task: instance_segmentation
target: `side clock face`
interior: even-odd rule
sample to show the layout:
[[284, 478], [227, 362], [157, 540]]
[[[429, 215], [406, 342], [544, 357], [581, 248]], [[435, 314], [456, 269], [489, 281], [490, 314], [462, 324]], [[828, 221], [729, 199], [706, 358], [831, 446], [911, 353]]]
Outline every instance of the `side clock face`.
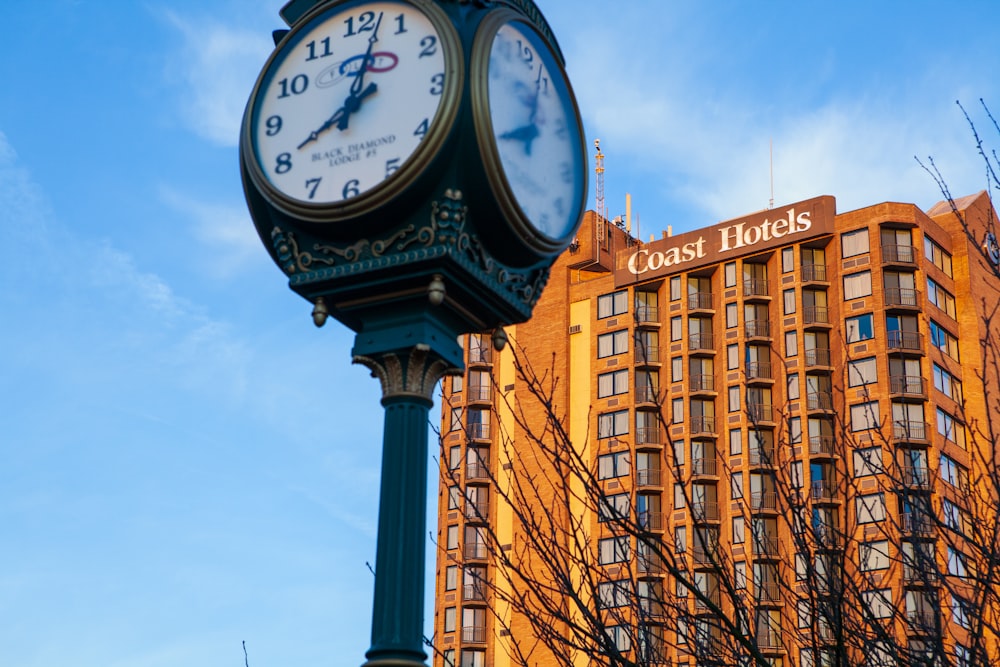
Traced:
[[586, 184], [586, 159], [583, 147], [583, 134], [578, 109], [562, 67], [541, 36], [524, 21], [513, 19], [502, 23], [494, 32], [488, 56], [488, 114], [492, 129], [490, 139], [499, 161], [505, 187], [520, 211], [522, 224], [549, 250], [560, 250], [576, 230], [583, 208]]
[[408, 184], [439, 146], [454, 119], [461, 76], [448, 75], [458, 39], [440, 10], [424, 0], [385, 0], [374, 2], [340, 3], [316, 14], [289, 34], [263, 69], [246, 114], [244, 144], [252, 180], [264, 194], [282, 208], [308, 217], [310, 212], [322, 215], [377, 194], [384, 198], [393, 183], [397, 190]]

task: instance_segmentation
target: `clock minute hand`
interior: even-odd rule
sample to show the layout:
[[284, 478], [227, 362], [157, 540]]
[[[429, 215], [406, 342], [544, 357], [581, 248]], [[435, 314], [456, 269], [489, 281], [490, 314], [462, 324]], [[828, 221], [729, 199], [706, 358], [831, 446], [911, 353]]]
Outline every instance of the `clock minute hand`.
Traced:
[[499, 135], [500, 140], [511, 140], [520, 141], [524, 143], [525, 154], [530, 155], [532, 148], [532, 143], [539, 135], [539, 131], [536, 125], [532, 123], [517, 128]]
[[309, 143], [317, 140], [320, 134], [321, 134], [336, 124], [338, 125], [347, 114], [346, 105], [339, 109], [317, 129], [310, 133], [308, 137], [297, 147], [300, 150]]

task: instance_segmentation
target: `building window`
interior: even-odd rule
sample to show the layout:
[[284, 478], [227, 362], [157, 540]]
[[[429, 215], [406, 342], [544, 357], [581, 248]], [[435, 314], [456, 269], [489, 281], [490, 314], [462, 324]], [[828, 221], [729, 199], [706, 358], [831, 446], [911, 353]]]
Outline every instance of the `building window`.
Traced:
[[732, 519], [733, 544], [743, 544], [745, 541], [745, 519], [741, 516], [737, 516]]
[[930, 329], [932, 345], [956, 361], [959, 361], [959, 347], [957, 338], [932, 319], [930, 322]]
[[854, 477], [859, 477], [875, 475], [879, 474], [883, 472], [882, 453], [881, 447], [876, 446], [865, 448], [857, 449], [853, 451], [854, 473]]
[[670, 280], [670, 301], [677, 301], [681, 299], [682, 292], [681, 289], [681, 276], [673, 276]]
[[603, 358], [628, 352], [628, 330], [620, 330], [611, 333], [603, 334], [598, 336], [598, 358]]
[[444, 616], [444, 632], [449, 633], [454, 632], [456, 628], [456, 607], [449, 607], [445, 609]]
[[671, 445], [674, 457], [674, 466], [683, 466], [685, 463], [685, 442], [682, 440], [672, 441]]
[[450, 431], [462, 430], [462, 422], [463, 408], [459, 407], [455, 407], [451, 409], [450, 418]]
[[873, 315], [870, 313], [863, 315], [847, 318], [845, 322], [848, 343], [854, 343], [874, 338], [873, 319]]
[[620, 452], [599, 456], [598, 459], [598, 478], [601, 480], [626, 476], [630, 474], [630, 454], [628, 450]]
[[736, 286], [737, 282], [736, 262], [729, 262], [724, 265], [724, 285], [728, 288]]
[[675, 536], [674, 545], [676, 553], [684, 553], [687, 551], [686, 526], [675, 526]]
[[684, 419], [684, 398], [675, 398], [672, 402], [672, 423], [678, 424], [679, 423], [683, 423]]
[[486, 667], [485, 656], [485, 651], [468, 649], [463, 649], [461, 667]]
[[924, 245], [925, 257], [941, 270], [949, 277], [953, 277], [952, 262], [952, 256], [926, 235], [924, 237]]
[[797, 345], [797, 331], [791, 331], [785, 332], [785, 357], [792, 357], [797, 356], [798, 352]]
[[802, 440], [802, 435], [801, 418], [797, 416], [788, 418], [789, 444], [801, 444]]
[[940, 408], [936, 408], [936, 417], [937, 433], [941, 435], [948, 441], [958, 445], [964, 449], [965, 447], [965, 437], [964, 426], [951, 415]]
[[887, 540], [879, 540], [881, 541], [863, 542], [859, 545], [859, 563], [861, 571], [872, 571], [888, 569], [891, 563], [889, 559], [889, 544]]
[[631, 587], [631, 582], [628, 580], [620, 580], [616, 581], [602, 582], [598, 584], [598, 607], [601, 609], [606, 609], [622, 607], [628, 605], [632, 596]]
[[739, 368], [739, 349], [738, 344], [732, 344], [727, 346], [727, 370], [733, 370]]
[[726, 326], [728, 328], [734, 328], [738, 326], [738, 305], [735, 303], [727, 303], [725, 308]]
[[728, 388], [728, 406], [729, 412], [737, 412], [741, 409], [740, 400], [740, 386], [735, 385]]
[[743, 499], [743, 477], [742, 472], [733, 472], [731, 479], [731, 499]]
[[794, 270], [794, 247], [787, 247], [782, 249], [781, 256], [782, 272], [787, 273]]
[[628, 309], [628, 293], [626, 289], [612, 293], [599, 296], [597, 300], [598, 314], [598, 319], [602, 319], [627, 313]]
[[953, 319], [956, 319], [956, 306], [955, 297], [932, 279], [927, 277], [928, 289], [928, 300]]
[[683, 484], [678, 483], [674, 485], [674, 509], [683, 509], [686, 505], [686, 498]]
[[736, 429], [729, 431], [729, 435], [730, 455], [740, 455], [742, 452], [742, 430]]
[[870, 384], [876, 384], [878, 380], [877, 366], [875, 357], [871, 357], [848, 362], [847, 373], [848, 371], [848, 383], [849, 387], [855, 387]]
[[461, 466], [462, 458], [462, 453], [461, 446], [452, 446], [449, 451], [449, 470], [457, 470]]
[[789, 468], [790, 486], [795, 489], [800, 489], [804, 487], [803, 464], [801, 461], [792, 461]]
[[598, 376], [598, 398], [606, 398], [606, 397], [628, 393], [629, 389], [629, 371], [626, 369], [605, 373]]
[[627, 562], [629, 558], [629, 536], [617, 536], [610, 538], [599, 540], [599, 564], [604, 565]]
[[843, 259], [867, 253], [870, 251], [868, 231], [867, 228], [847, 233], [841, 235], [842, 255]]
[[604, 496], [600, 505], [599, 504], [598, 518], [601, 523], [614, 520], [619, 520], [628, 519], [630, 515], [630, 495], [625, 493], [608, 496]]
[[863, 592], [864, 603], [869, 610], [874, 618], [888, 618], [892, 617], [894, 609], [892, 603], [892, 594], [890, 589], [880, 589], [876, 590]]
[[858, 524], [865, 524], [869, 523], [880, 522], [885, 519], [885, 507], [884, 494], [880, 493], [860, 495], [855, 498], [856, 502], [856, 516]]
[[448, 492], [448, 510], [455, 510], [459, 509], [462, 496], [460, 487], [456, 486], [450, 486]]
[[966, 562], [966, 556], [952, 546], [947, 546], [947, 570], [949, 575], [964, 578], [968, 577], [968, 570]]
[[452, 393], [460, 393], [463, 389], [463, 376], [455, 376], [451, 378], [451, 387]]
[[796, 299], [795, 288], [783, 290], [783, 314], [786, 315], [794, 314], [796, 311]]
[[624, 653], [630, 651], [631, 647], [631, 643], [630, 628], [625, 626], [612, 625], [605, 628], [606, 633], [610, 641], [614, 644], [618, 651]]
[[671, 378], [673, 382], [679, 382], [683, 380], [683, 357], [675, 357], [671, 359]]
[[612, 437], [628, 434], [629, 430], [628, 410], [621, 410], [615, 412], [602, 414], [598, 416], [598, 438], [602, 439]]
[[963, 490], [968, 488], [969, 477], [966, 469], [951, 458], [945, 455], [941, 455], [939, 468], [941, 479], [953, 487]]
[[879, 405], [877, 401], [873, 401], [850, 406], [851, 422], [851, 430], [854, 432], [878, 428], [880, 424]]
[[745, 561], [738, 561], [734, 563], [734, 588], [737, 590], [745, 590], [747, 587], [747, 570]]
[[679, 316], [671, 317], [671, 341], [680, 341], [683, 337], [683, 318]]
[[960, 381], [943, 368], [936, 363], [933, 364], [933, 377], [934, 387], [944, 395], [958, 402], [962, 401], [961, 385]]
[[872, 294], [872, 283], [870, 270], [844, 276], [843, 280], [845, 301], [865, 297]]
[[796, 400], [800, 398], [800, 394], [799, 375], [796, 373], [791, 373], [786, 378], [786, 388], [787, 398], [790, 400]]
[[446, 649], [442, 651], [443, 667], [455, 667], [455, 649]]

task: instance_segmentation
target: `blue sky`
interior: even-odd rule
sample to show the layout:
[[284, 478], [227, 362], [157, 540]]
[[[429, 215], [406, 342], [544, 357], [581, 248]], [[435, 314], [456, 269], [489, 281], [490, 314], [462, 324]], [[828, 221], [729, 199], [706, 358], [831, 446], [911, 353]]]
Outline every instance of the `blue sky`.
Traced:
[[[378, 383], [350, 361], [351, 334], [334, 322], [319, 331], [260, 246], [242, 200], [236, 146], [240, 117], [257, 72], [270, 51], [280, 0], [35, 0], [0, 4], [5, 36], [0, 51], [0, 561], [0, 666], [139, 667], [243, 665], [242, 640], [247, 640], [251, 667], [360, 664], [369, 643], [372, 579], [364, 563], [373, 561], [381, 426]], [[913, 157], [934, 155], [956, 195], [981, 190], [986, 180], [955, 99], [976, 110], [980, 96], [1000, 110], [1000, 53], [994, 47], [1000, 7], [992, 2], [754, 2], [538, 0], [563, 45], [591, 144], [600, 137], [606, 158], [606, 200], [611, 215], [623, 214], [628, 191], [644, 238], [671, 225], [676, 233], [765, 208], [769, 199], [769, 141], [773, 141], [776, 205], [831, 193], [841, 212], [891, 199], [931, 206], [940, 195]]]

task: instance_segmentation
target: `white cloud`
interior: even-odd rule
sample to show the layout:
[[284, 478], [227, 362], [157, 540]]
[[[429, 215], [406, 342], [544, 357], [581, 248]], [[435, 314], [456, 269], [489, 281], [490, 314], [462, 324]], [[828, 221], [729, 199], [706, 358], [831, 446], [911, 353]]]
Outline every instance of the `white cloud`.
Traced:
[[183, 91], [175, 97], [180, 101], [182, 117], [197, 135], [222, 146], [236, 146], [243, 113], [249, 93], [259, 71], [273, 47], [269, 33], [261, 29], [246, 29], [224, 24], [212, 18], [193, 19], [171, 11], [164, 11], [163, 16], [181, 35], [184, 43], [169, 65], [170, 78], [179, 79]]

